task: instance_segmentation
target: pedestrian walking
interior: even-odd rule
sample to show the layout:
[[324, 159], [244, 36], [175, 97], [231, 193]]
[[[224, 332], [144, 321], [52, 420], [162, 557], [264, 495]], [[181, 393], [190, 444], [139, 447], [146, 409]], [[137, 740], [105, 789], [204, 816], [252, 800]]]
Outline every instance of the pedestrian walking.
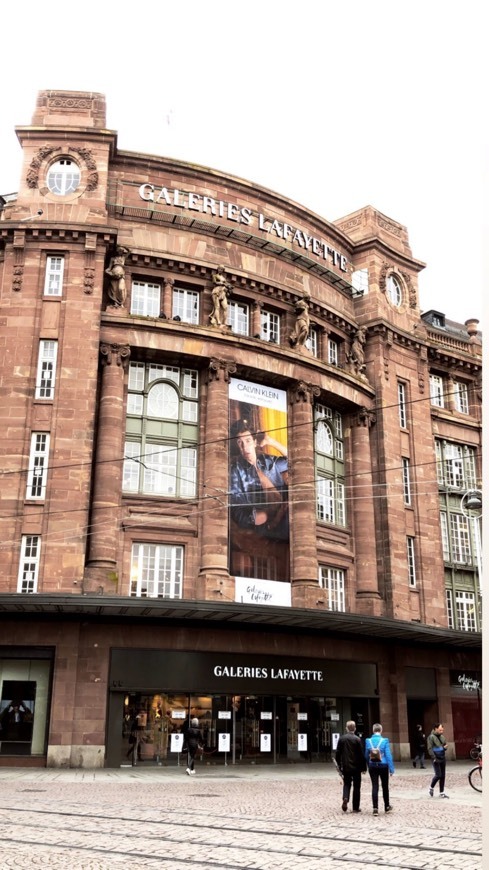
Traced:
[[434, 773], [429, 790], [430, 797], [434, 797], [434, 790], [437, 783], [439, 783], [439, 798], [449, 798], [444, 790], [445, 786], [446, 768], [446, 752], [448, 747], [444, 733], [444, 727], [442, 723], [438, 723], [434, 725], [428, 739], [427, 744], [428, 752], [433, 764], [433, 769]]
[[413, 760], [413, 768], [415, 768], [418, 760], [420, 764], [420, 769], [425, 769], [425, 764], [424, 764], [426, 748], [426, 737], [422, 725], [418, 724], [416, 727], [416, 731], [414, 739], [415, 749], [415, 756]]
[[361, 776], [367, 769], [361, 739], [355, 734], [356, 723], [351, 720], [346, 723], [346, 733], [339, 738], [336, 751], [336, 764], [343, 777], [343, 793], [342, 808], [343, 812], [347, 811], [352, 786], [353, 786], [352, 809], [355, 813], [360, 812]]
[[391, 751], [389, 738], [382, 735], [383, 728], [380, 723], [373, 724], [373, 732], [371, 737], [366, 739], [365, 744], [365, 757], [368, 765], [368, 769], [372, 784], [372, 796], [373, 814], [378, 816], [378, 806], [379, 780], [381, 785], [385, 812], [388, 813], [392, 811], [389, 796], [389, 779], [395, 772]]
[[186, 740], [188, 756], [188, 765], [185, 772], [189, 775], [195, 775], [194, 764], [196, 751], [203, 749], [203, 737], [200, 729], [199, 728], [199, 721], [197, 718], [193, 718], [189, 727], [186, 732]]

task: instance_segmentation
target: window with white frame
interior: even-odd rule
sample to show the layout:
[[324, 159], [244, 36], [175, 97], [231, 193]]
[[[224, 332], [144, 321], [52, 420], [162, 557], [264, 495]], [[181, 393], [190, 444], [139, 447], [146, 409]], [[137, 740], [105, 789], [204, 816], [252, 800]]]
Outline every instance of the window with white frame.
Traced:
[[27, 479], [26, 499], [44, 499], [45, 497], [49, 450], [50, 438], [49, 433], [32, 433], [30, 451]]
[[455, 629], [455, 624], [453, 604], [453, 594], [451, 589], [446, 589], [447, 620], [449, 629]]
[[181, 598], [183, 585], [183, 547], [179, 546], [159, 544], [134, 543], [132, 549], [130, 595], [138, 597], [157, 598]]
[[463, 490], [472, 488], [476, 486], [476, 453], [475, 448], [435, 438], [435, 449], [437, 464], [437, 478], [439, 486], [455, 489]]
[[400, 427], [404, 429], [407, 428], [407, 405], [406, 384], [402, 382], [398, 382], [398, 407], [399, 415]]
[[411, 505], [411, 491], [410, 468], [410, 462], [409, 458], [404, 457], [402, 460], [403, 491], [403, 499], [405, 505]]
[[450, 513], [449, 520], [450, 542], [452, 561], [459, 564], [472, 564], [472, 559], [469, 518], [461, 514]]
[[51, 340], [41, 340], [39, 344], [39, 350], [35, 395], [35, 399], [54, 399], [54, 393], [56, 374], [57, 346], [57, 341]]
[[38, 584], [41, 540], [40, 536], [32, 535], [23, 535], [21, 541], [21, 550], [19, 567], [18, 584], [17, 589], [18, 593], [36, 593]]
[[457, 590], [455, 592], [455, 601], [457, 624], [458, 630], [465, 631], [477, 631], [476, 607], [475, 594], [472, 592]]
[[46, 265], [44, 289], [44, 295], [47, 296], [58, 297], [62, 295], [62, 291], [64, 267], [64, 257], [56, 255], [57, 256], [47, 256]]
[[79, 167], [72, 159], [64, 157], [58, 160], [50, 166], [47, 175], [47, 185], [50, 191], [55, 194], [60, 196], [72, 193], [79, 187], [81, 175]]
[[319, 343], [318, 336], [318, 332], [315, 327], [311, 327], [309, 331], [308, 337], [306, 342], [306, 346], [308, 350], [312, 353], [314, 357], [318, 357]]
[[198, 371], [172, 366], [131, 362], [129, 366], [125, 453], [123, 472], [123, 490], [127, 493], [142, 493], [150, 495], [184, 498], [194, 498], [196, 493], [198, 428]]
[[183, 322], [198, 325], [199, 321], [199, 292], [179, 287], [174, 287], [172, 296], [173, 300], [172, 315], [173, 319], [179, 318]]
[[158, 317], [161, 309], [160, 305], [161, 293], [160, 285], [141, 281], [132, 281], [131, 298], [131, 309], [130, 313], [137, 316]]
[[430, 374], [430, 395], [431, 405], [443, 408], [444, 406], [444, 398], [443, 379], [441, 376], [434, 374]]
[[228, 307], [228, 324], [234, 333], [240, 335], [249, 335], [249, 306], [243, 302], [235, 301], [230, 301]]
[[412, 588], [416, 587], [416, 575], [415, 552], [415, 540], [412, 536], [407, 536], [406, 540], [407, 548], [407, 555], [408, 577], [409, 586]]
[[449, 562], [450, 560], [450, 554], [449, 533], [448, 528], [447, 513], [444, 511], [440, 511], [440, 522], [442, 542], [443, 556], [444, 561]]
[[334, 366], [338, 366], [339, 362], [339, 344], [336, 340], [329, 338], [328, 341], [328, 363]]
[[342, 418], [339, 412], [317, 403], [314, 410], [315, 450], [316, 476], [316, 500], [317, 520], [343, 526], [346, 522], [344, 476], [345, 478]]
[[403, 294], [401, 282], [399, 278], [396, 275], [392, 274], [387, 278], [387, 295], [390, 301], [395, 307], [399, 307], [403, 300]]
[[322, 566], [319, 567], [319, 586], [326, 592], [328, 609], [334, 611], [345, 611], [345, 575], [343, 570]]
[[260, 336], [263, 340], [278, 344], [280, 341], [280, 318], [278, 314], [267, 310], [261, 310], [261, 332]]
[[454, 380], [454, 406], [457, 411], [464, 414], [469, 414], [469, 401], [468, 384]]

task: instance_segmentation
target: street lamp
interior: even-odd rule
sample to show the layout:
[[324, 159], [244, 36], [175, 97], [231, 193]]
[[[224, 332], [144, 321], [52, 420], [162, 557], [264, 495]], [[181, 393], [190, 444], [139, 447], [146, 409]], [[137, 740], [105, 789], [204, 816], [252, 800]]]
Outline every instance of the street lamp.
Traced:
[[477, 566], [479, 581], [479, 591], [482, 595], [482, 556], [481, 541], [480, 524], [482, 516], [482, 509], [483, 505], [482, 498], [482, 492], [476, 488], [468, 491], [461, 497], [461, 508], [463, 515], [472, 521], [473, 531], [473, 537], [475, 548]]

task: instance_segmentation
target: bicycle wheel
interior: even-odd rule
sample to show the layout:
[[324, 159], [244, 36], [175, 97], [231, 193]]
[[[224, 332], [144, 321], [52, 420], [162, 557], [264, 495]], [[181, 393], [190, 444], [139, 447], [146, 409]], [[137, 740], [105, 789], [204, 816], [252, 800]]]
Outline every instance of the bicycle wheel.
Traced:
[[480, 754], [480, 750], [479, 748], [474, 746], [471, 750], [470, 749], [469, 755], [472, 760], [478, 760]]
[[479, 765], [470, 770], [468, 776], [469, 782], [472, 788], [478, 792], [482, 793], [482, 769]]

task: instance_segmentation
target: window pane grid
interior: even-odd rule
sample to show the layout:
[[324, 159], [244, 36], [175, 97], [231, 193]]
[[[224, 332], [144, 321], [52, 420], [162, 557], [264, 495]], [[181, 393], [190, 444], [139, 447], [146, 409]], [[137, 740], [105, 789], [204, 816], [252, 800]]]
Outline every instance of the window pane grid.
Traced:
[[475, 596], [473, 592], [456, 591], [455, 596], [456, 613], [458, 629], [465, 631], [477, 631], [476, 619]]
[[136, 281], [132, 282], [131, 305], [131, 314], [142, 316], [158, 317], [160, 312], [160, 285]]
[[280, 335], [280, 320], [279, 315], [269, 311], [261, 311], [261, 339], [274, 343], [279, 343]]
[[173, 317], [180, 317], [181, 321], [193, 324], [199, 324], [199, 293], [181, 288], [174, 288], [173, 293]]
[[56, 367], [57, 345], [57, 341], [41, 340], [39, 346], [39, 353], [37, 374], [36, 381], [36, 389], [35, 398], [53, 399], [54, 393]]
[[27, 535], [22, 537], [21, 546], [21, 555], [19, 568], [18, 589], [18, 593], [33, 593], [37, 591], [40, 551], [40, 536], [35, 536]]
[[234, 333], [242, 335], [249, 335], [249, 306], [240, 302], [230, 302], [228, 309], [228, 324]]
[[26, 498], [44, 499], [45, 495], [49, 447], [49, 435], [46, 433], [33, 433], [31, 437], [31, 442], [26, 494]]
[[410, 471], [410, 462], [408, 458], [403, 458], [402, 461], [403, 487], [403, 497], [405, 505], [411, 505], [411, 494]]
[[407, 428], [407, 421], [406, 398], [406, 389], [405, 384], [398, 382], [398, 403], [400, 426], [402, 428]]
[[414, 538], [408, 536], [406, 540], [407, 542], [407, 557], [408, 573], [409, 587], [416, 587], [416, 577], [415, 554], [415, 545]]
[[468, 518], [462, 515], [452, 513], [450, 516], [450, 537], [452, 556], [453, 562], [464, 564], [471, 564], [472, 560], [470, 542], [470, 533], [469, 529]]
[[64, 263], [64, 257], [58, 256], [48, 256], [46, 264], [46, 270], [44, 290], [44, 295], [53, 296], [62, 296], [62, 287]]
[[344, 572], [339, 569], [327, 568], [321, 565], [319, 577], [319, 585], [324, 589], [327, 594], [328, 602], [328, 609], [334, 611], [345, 611], [345, 583]]
[[134, 544], [132, 552], [131, 584], [130, 591], [130, 596], [157, 598], [181, 598], [182, 594], [183, 564], [183, 547], [179, 546], [143, 544]]

